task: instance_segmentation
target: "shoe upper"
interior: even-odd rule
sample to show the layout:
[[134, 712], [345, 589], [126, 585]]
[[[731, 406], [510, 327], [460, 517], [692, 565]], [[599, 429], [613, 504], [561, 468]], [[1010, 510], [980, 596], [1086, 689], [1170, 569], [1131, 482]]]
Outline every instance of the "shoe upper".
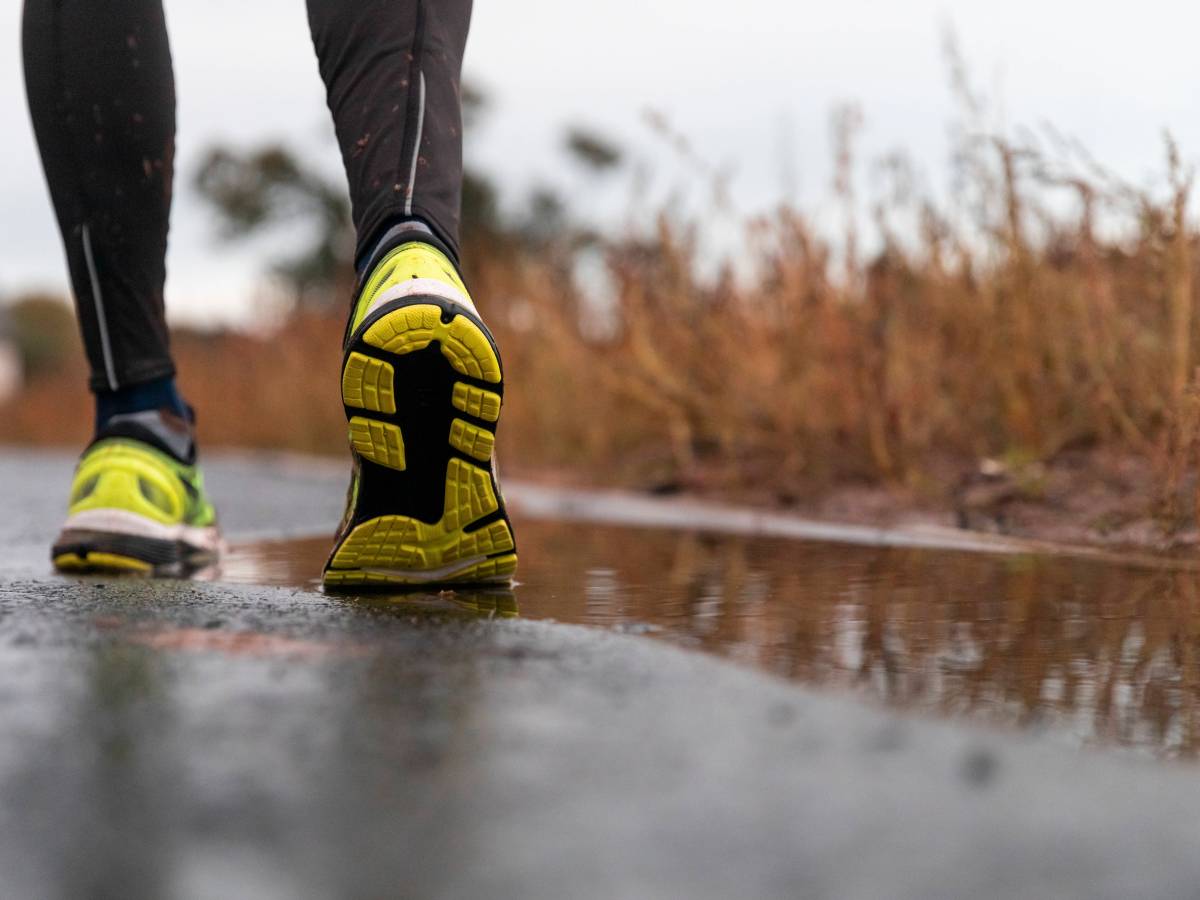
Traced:
[[[346, 327], [345, 340], [347, 344], [370, 313], [384, 303], [405, 296], [437, 296], [451, 301], [476, 312], [473, 300], [447, 249], [426, 231], [418, 238], [405, 238], [412, 230], [410, 226], [403, 226], [386, 235], [369, 259], [356, 290], [355, 301]], [[351, 530], [360, 487], [359, 459], [355, 455], [343, 517], [336, 532], [335, 545]], [[395, 238], [396, 243], [389, 243], [389, 238]]]
[[167, 420], [167, 414], [152, 412], [114, 417], [83, 454], [76, 468], [70, 494], [68, 514], [72, 516], [90, 510], [120, 510], [136, 514], [164, 525], [211, 526], [216, 524], [216, 513], [205, 493], [202, 473], [196, 463], [193, 443], [188, 428], [185, 441], [178, 423]]
[[455, 265], [441, 249], [425, 241], [409, 241], [394, 247], [381, 256], [368, 273], [359, 290], [346, 333], [347, 341], [374, 308], [390, 300], [405, 296], [435, 296], [450, 300], [475, 311], [470, 295]]

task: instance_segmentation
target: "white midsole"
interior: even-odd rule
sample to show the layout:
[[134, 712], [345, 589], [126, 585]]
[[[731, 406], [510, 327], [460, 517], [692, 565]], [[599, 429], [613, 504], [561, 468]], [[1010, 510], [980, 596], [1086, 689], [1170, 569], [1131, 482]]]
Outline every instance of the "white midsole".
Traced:
[[223, 549], [223, 543], [217, 526], [197, 527], [180, 524], [167, 525], [126, 510], [110, 508], [86, 510], [69, 516], [63, 526], [62, 531], [75, 530], [101, 532], [180, 542], [204, 551], [219, 552]]
[[371, 302], [365, 315], [364, 320], [385, 304], [398, 299], [416, 296], [432, 296], [449, 301], [465, 308], [478, 315], [477, 311], [472, 301], [462, 292], [450, 285], [435, 279], [414, 278], [399, 282], [384, 291]]

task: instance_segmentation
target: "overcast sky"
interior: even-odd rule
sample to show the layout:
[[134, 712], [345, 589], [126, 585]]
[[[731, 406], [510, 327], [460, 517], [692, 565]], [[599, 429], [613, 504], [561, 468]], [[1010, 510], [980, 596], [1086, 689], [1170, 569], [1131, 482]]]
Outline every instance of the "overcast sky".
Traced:
[[[466, 61], [467, 76], [489, 94], [493, 108], [469, 149], [472, 159], [499, 178], [510, 199], [537, 182], [550, 181], [572, 192], [582, 189], [560, 151], [563, 125], [576, 122], [616, 136], [657, 173], [660, 193], [697, 179], [643, 123], [647, 109], [664, 113], [708, 167], [731, 171], [735, 208], [745, 215], [771, 206], [791, 184], [801, 204], [816, 207], [829, 190], [829, 110], [843, 101], [857, 101], [865, 113], [864, 155], [906, 147], [935, 182], [944, 177], [948, 149], [945, 134], [953, 109], [942, 51], [942, 33], [952, 24], [977, 82], [1000, 96], [1008, 123], [1034, 125], [1047, 120], [1082, 141], [1101, 161], [1139, 183], [1161, 168], [1163, 128], [1172, 129], [1190, 159], [1200, 153], [1195, 36], [1200, 13], [1176, 0], [1145, 0], [1133, 6], [1057, 0], [955, 0], [842, 0], [838, 3], [688, 0], [478, 0]], [[262, 249], [239, 251], [213, 244], [210, 221], [185, 183], [203, 147], [217, 140], [240, 144], [282, 138], [331, 173], [341, 171], [300, 0], [167, 0], [179, 98], [179, 175], [169, 261], [168, 305], [174, 317], [197, 321], [237, 319], [251, 309]], [[63, 264], [25, 110], [19, 48], [19, 1], [0, 5], [0, 118], [6, 124], [0, 150], [0, 290], [5, 295], [36, 287], [65, 291]], [[578, 193], [579, 201], [617, 221], [628, 192], [615, 185], [607, 194]]]

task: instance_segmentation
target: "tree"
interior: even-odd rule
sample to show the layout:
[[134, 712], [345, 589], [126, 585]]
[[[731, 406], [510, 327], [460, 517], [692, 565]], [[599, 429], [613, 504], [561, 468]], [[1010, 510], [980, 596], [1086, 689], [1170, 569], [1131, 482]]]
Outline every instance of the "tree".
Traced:
[[304, 166], [289, 150], [276, 144], [241, 152], [222, 147], [210, 148], [197, 170], [193, 182], [201, 197], [211, 205], [219, 216], [218, 236], [228, 241], [273, 231], [286, 224], [290, 235], [312, 234], [299, 251], [271, 262], [272, 271], [290, 286], [297, 307], [319, 307], [338, 301], [353, 276], [354, 237], [350, 221], [350, 206], [343, 186]]

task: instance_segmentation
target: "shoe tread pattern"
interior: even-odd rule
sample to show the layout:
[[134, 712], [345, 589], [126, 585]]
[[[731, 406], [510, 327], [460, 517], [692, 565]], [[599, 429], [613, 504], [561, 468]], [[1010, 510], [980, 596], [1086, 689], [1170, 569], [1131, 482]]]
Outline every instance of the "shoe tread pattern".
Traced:
[[[360, 481], [353, 510], [325, 569], [324, 584], [339, 589], [442, 583], [508, 582], [516, 568], [515, 542], [493, 474], [494, 433], [502, 402], [502, 371], [499, 357], [484, 326], [454, 306], [421, 300], [388, 306], [362, 324], [349, 346], [343, 369], [343, 397], [350, 425], [350, 442], [359, 459]], [[392, 411], [388, 409], [382, 397], [392, 398]]]
[[462, 374], [498, 385], [501, 380], [500, 361], [490, 342], [478, 326], [463, 315], [455, 315], [448, 323], [443, 321], [442, 308], [433, 304], [413, 304], [380, 318], [366, 330], [363, 339], [368, 345], [390, 353], [401, 355], [422, 349], [434, 341], [440, 342], [442, 353], [456, 370]]

